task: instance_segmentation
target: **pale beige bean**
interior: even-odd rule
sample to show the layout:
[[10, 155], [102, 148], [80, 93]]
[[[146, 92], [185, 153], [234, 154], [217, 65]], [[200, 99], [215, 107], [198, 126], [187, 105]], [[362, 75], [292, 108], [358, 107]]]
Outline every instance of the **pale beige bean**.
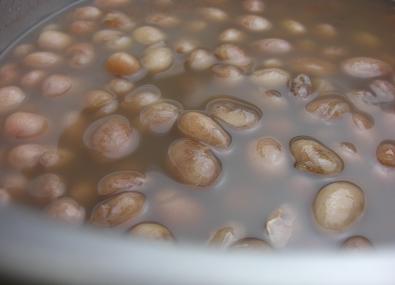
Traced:
[[378, 161], [383, 165], [389, 167], [395, 167], [395, 141], [389, 140], [385, 140], [387, 141], [382, 141], [378, 146], [376, 152], [376, 156]]
[[228, 226], [219, 229], [215, 232], [214, 233], [209, 240], [209, 245], [221, 247], [228, 247], [237, 241], [237, 235], [233, 227]]
[[284, 205], [279, 208], [273, 211], [266, 222], [266, 226], [265, 226], [271, 245], [276, 248], [282, 248], [286, 246], [289, 242], [294, 234], [296, 223], [296, 214], [292, 208], [288, 205]]
[[212, 146], [220, 148], [228, 148], [231, 142], [231, 138], [229, 134], [217, 123], [212, 119], [206, 115], [200, 112], [192, 111], [187, 111], [180, 116], [177, 123], [178, 129], [186, 136], [195, 139]]
[[13, 54], [16, 58], [20, 58], [25, 56], [32, 52], [35, 48], [33, 44], [27, 43], [23, 44], [20, 44], [13, 49]]
[[244, 32], [234, 28], [230, 28], [225, 30], [219, 35], [219, 40], [223, 42], [235, 43], [240, 42], [245, 38], [245, 36]]
[[26, 56], [23, 60], [24, 64], [29, 67], [34, 68], [42, 69], [54, 67], [59, 65], [63, 60], [63, 58], [57, 54], [56, 54], [52, 52], [33, 52]]
[[197, 46], [197, 41], [190, 39], [186, 38], [182, 38], [174, 42], [173, 47], [177, 53], [186, 54], [187, 54], [193, 51]]
[[37, 42], [39, 47], [43, 49], [55, 50], [58, 51], [63, 50], [69, 46], [72, 42], [72, 38], [67, 34], [59, 31], [52, 30], [48, 30], [43, 32], [39, 35], [38, 42]]
[[108, 195], [120, 192], [128, 191], [132, 191], [141, 189], [144, 184], [146, 183], [147, 179], [145, 175], [140, 172], [132, 170], [126, 170], [124, 171], [119, 171], [111, 173], [105, 176], [100, 180], [98, 184], [97, 191], [99, 195]]
[[168, 48], [164, 47], [154, 47], [156, 48], [151, 48], [147, 49], [143, 56], [141, 60], [142, 66], [151, 72], [156, 73], [164, 71], [170, 68], [173, 62], [174, 58], [174, 56], [172, 50]]
[[68, 62], [69, 65], [74, 68], [84, 68], [92, 64], [95, 58], [95, 51], [93, 45], [92, 45], [88, 43], [78, 43], [73, 45], [67, 50]]
[[151, 26], [143, 26], [138, 28], [133, 31], [133, 36], [136, 41], [141, 44], [146, 45], [151, 45], [165, 40], [166, 38], [165, 34], [163, 32], [156, 28]]
[[290, 149], [295, 161], [294, 167], [302, 171], [314, 174], [323, 175], [334, 175], [338, 174], [342, 172], [344, 168], [344, 164], [342, 159], [332, 150], [323, 144], [316, 140], [310, 137], [302, 136], [293, 138], [290, 142]]
[[21, 86], [28, 89], [37, 87], [37, 86], [41, 84], [41, 83], [45, 78], [47, 76], [47, 72], [37, 69], [35, 69], [28, 72], [21, 77], [21, 81], [20, 82]]
[[106, 63], [106, 68], [108, 72], [116, 76], [124, 76], [131, 75], [137, 72], [141, 67], [139, 62], [134, 56], [124, 52], [113, 53], [107, 60]]
[[248, 145], [247, 152], [247, 156], [249, 161], [255, 170], [256, 169], [258, 173], [264, 172], [269, 172], [278, 171], [278, 167], [281, 166], [284, 162], [285, 157], [283, 147], [280, 142], [275, 139], [271, 137], [260, 137], [255, 139]]
[[248, 129], [254, 127], [260, 120], [262, 116], [262, 111], [257, 107], [247, 102], [235, 99], [225, 97], [212, 100], [207, 104], [207, 110], [208, 114], [223, 122], [224, 122], [228, 125], [237, 129]]
[[177, 180], [188, 185], [201, 186], [208, 186], [214, 183], [222, 171], [222, 167], [220, 162], [208, 147], [195, 141], [188, 139], [179, 139], [170, 144], [167, 154], [167, 164], [170, 171]]
[[267, 251], [271, 250], [271, 248], [269, 244], [265, 241], [260, 239], [247, 237], [242, 239], [241, 239], [234, 243], [233, 243], [231, 247], [235, 249], [242, 250], [260, 250]]
[[126, 35], [122, 32], [118, 30], [105, 29], [97, 32], [93, 35], [93, 42], [97, 44], [100, 44], [111, 50], [124, 50], [129, 49], [132, 44], [132, 38]]
[[254, 32], [262, 32], [270, 30], [272, 26], [271, 22], [265, 18], [255, 15], [245, 15], [240, 17], [238, 21], [240, 25], [249, 31]]
[[189, 66], [192, 70], [201, 71], [209, 68], [213, 65], [215, 64], [216, 60], [213, 54], [208, 51], [209, 50], [199, 48], [194, 50], [190, 53], [188, 57], [187, 62]]
[[106, 27], [112, 29], [117, 29], [125, 31], [129, 31], [133, 29], [136, 25], [136, 24], [129, 16], [122, 12], [118, 11], [113, 11], [106, 14], [103, 19], [103, 22]]
[[129, 234], [135, 237], [144, 239], [160, 241], [171, 241], [175, 240], [173, 235], [169, 229], [163, 225], [157, 223], [151, 222], [144, 222], [138, 224], [134, 226], [130, 229]]
[[373, 58], [367, 57], [356, 57], [345, 60], [342, 64], [342, 68], [345, 73], [350, 76], [364, 79], [377, 77], [389, 74], [392, 70], [391, 66], [385, 62], [381, 60]]
[[94, 6], [84, 6], [82, 7], [76, 8], [73, 12], [73, 16], [75, 19], [84, 20], [98, 20], [102, 15], [102, 11], [98, 8]]
[[16, 169], [20, 170], [31, 169], [35, 167], [39, 164], [40, 158], [41, 156], [49, 147], [37, 144], [24, 144], [15, 147], [10, 150], [8, 154], [8, 161], [11, 166]]
[[281, 26], [282, 26], [284, 30], [286, 30], [289, 34], [294, 35], [302, 35], [306, 33], [306, 29], [304, 25], [301, 23], [297, 21], [293, 20], [285, 20], [281, 22]]
[[220, 80], [221, 81], [225, 81], [228, 83], [232, 83], [239, 82], [243, 77], [243, 73], [241, 69], [235, 66], [227, 64], [215, 64], [211, 69], [216, 79]]
[[27, 112], [15, 112], [7, 117], [4, 126], [4, 132], [5, 136], [15, 139], [24, 139], [33, 138], [45, 133], [48, 128], [48, 120], [43, 115]]
[[161, 97], [161, 91], [156, 86], [152, 85], [144, 85], [137, 88], [132, 92], [126, 95], [122, 103], [122, 107], [129, 111], [136, 112], [140, 111], [144, 107], [156, 102], [158, 102]]
[[315, 219], [319, 226], [326, 230], [340, 232], [344, 231], [354, 224], [359, 219], [363, 213], [365, 208], [365, 199], [364, 192], [356, 185], [350, 182], [344, 181], [330, 183], [323, 187], [318, 193], [313, 204], [313, 210]]
[[68, 197], [63, 197], [53, 201], [46, 207], [46, 211], [49, 217], [53, 218], [59, 221], [69, 224], [77, 225], [81, 225], [84, 221], [85, 217], [85, 209], [74, 200]]
[[336, 70], [336, 66], [332, 63], [328, 61], [319, 58], [311, 57], [299, 57], [301, 58], [296, 58], [292, 60], [291, 60], [290, 64], [293, 69], [297, 72], [301, 73], [305, 73], [310, 75], [321, 76], [325, 76], [333, 74]]
[[111, 80], [107, 86], [107, 89], [111, 92], [117, 95], [123, 95], [129, 92], [134, 88], [134, 84], [133, 83], [128, 81], [129, 80], [121, 79], [117, 79], [119, 78]]
[[46, 150], [40, 155], [39, 160], [39, 165], [48, 170], [58, 169], [63, 167], [67, 165], [75, 158], [74, 154], [70, 151], [66, 149], [53, 148], [49, 148], [51, 149]]
[[27, 96], [23, 91], [23, 90], [16, 86], [9, 86], [1, 88], [0, 89], [0, 114], [4, 114], [5, 113], [13, 110], [19, 107], [27, 97]]
[[224, 44], [223, 44], [216, 48], [215, 53], [215, 54], [223, 63], [234, 65], [242, 68], [247, 66], [251, 64], [251, 58], [239, 47], [233, 44], [228, 43]]
[[175, 123], [179, 115], [182, 110], [182, 106], [178, 102], [170, 100], [158, 102], [145, 107], [140, 113], [139, 117], [141, 125], [148, 130], [153, 133], [162, 134], [169, 132]]
[[312, 101], [305, 106], [307, 111], [324, 120], [327, 121], [335, 120], [341, 118], [345, 114], [351, 112], [352, 108], [350, 104], [347, 100], [340, 96], [334, 95], [330, 95], [326, 96], [322, 96]]
[[285, 54], [291, 51], [293, 49], [292, 48], [291, 44], [287, 41], [283, 39], [277, 38], [269, 38], [265, 39], [262, 39], [254, 42], [252, 47], [261, 52], [269, 54]]
[[363, 236], [351, 236], [344, 241], [342, 245], [342, 249], [349, 250], [358, 251], [365, 250], [369, 250], [373, 249], [373, 246], [370, 240]]
[[85, 146], [107, 159], [118, 159], [126, 156], [135, 151], [139, 144], [139, 134], [134, 128], [130, 126], [129, 121], [124, 117], [120, 115], [110, 115], [95, 121], [84, 131], [83, 140]]
[[90, 217], [90, 223], [98, 226], [107, 227], [114, 227], [132, 220], [132, 219], [136, 217], [143, 212], [145, 201], [145, 196], [141, 193], [131, 191], [133, 192], [125, 192], [115, 195], [108, 199], [98, 203], [93, 210]]
[[267, 89], [275, 89], [287, 86], [288, 82], [290, 79], [290, 74], [286, 71], [282, 69], [278, 68], [265, 68], [263, 69], [259, 69], [254, 71], [251, 75], [251, 80], [255, 83], [259, 85], [261, 85]]
[[54, 74], [49, 76], [43, 81], [43, 82], [41, 87], [42, 95], [46, 97], [52, 98], [69, 94], [72, 91], [74, 83], [72, 78], [68, 76], [60, 74]]
[[28, 189], [29, 194], [37, 203], [42, 204], [46, 204], [55, 199], [63, 195], [66, 191], [66, 185], [62, 177], [58, 175], [51, 173], [46, 173], [35, 178], [30, 185]]
[[291, 92], [295, 97], [304, 99], [312, 95], [313, 90], [313, 85], [309, 76], [305, 74], [300, 74], [293, 78], [290, 82], [290, 90]]

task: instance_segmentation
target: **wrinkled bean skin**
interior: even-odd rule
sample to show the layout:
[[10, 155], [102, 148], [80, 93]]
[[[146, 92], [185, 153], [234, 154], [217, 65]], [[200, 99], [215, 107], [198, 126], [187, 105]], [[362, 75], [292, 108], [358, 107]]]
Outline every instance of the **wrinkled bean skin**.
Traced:
[[342, 68], [345, 73], [351, 76], [364, 79], [372, 78], [382, 76], [390, 73], [392, 69], [390, 65], [380, 60], [372, 58], [366, 57], [356, 57], [345, 60], [342, 64]]
[[295, 160], [295, 168], [296, 168], [302, 171], [320, 175], [334, 175], [338, 174], [343, 171], [344, 165], [343, 161], [335, 152], [318, 141], [310, 137], [301, 136], [293, 138], [290, 142], [290, 149], [293, 156]]
[[58, 175], [52, 173], [48, 173], [39, 176], [33, 180], [28, 190], [29, 195], [37, 202], [41, 204], [46, 204], [51, 201], [63, 195], [66, 191], [66, 185], [62, 177]]
[[146, 180], [145, 175], [137, 171], [129, 170], [121, 171], [111, 173], [105, 176], [100, 180], [98, 184], [97, 191], [99, 195], [108, 195], [120, 192], [129, 191], [139, 190], [145, 184]]
[[390, 167], [395, 167], [395, 141], [389, 140], [380, 143], [377, 148], [376, 153], [377, 158], [380, 163], [385, 166]]
[[167, 154], [167, 162], [168, 168], [174, 177], [179, 181], [186, 184], [196, 186], [202, 186], [202, 187], [211, 185], [218, 177], [222, 171], [222, 167], [220, 162], [208, 147], [195, 141], [188, 139], [178, 139], [170, 145]]
[[42, 134], [46, 131], [48, 127], [48, 123], [47, 119], [43, 116], [38, 114], [27, 112], [16, 112], [8, 116], [4, 124], [4, 133], [7, 137], [15, 139], [27, 139], [36, 137]]
[[335, 120], [341, 118], [345, 114], [351, 112], [351, 105], [347, 100], [342, 97], [333, 95], [323, 96], [316, 99], [312, 101], [306, 105], [306, 110], [324, 120], [328, 121]]
[[0, 88], [0, 114], [3, 114], [7, 112], [15, 109], [19, 107], [27, 97], [27, 96], [19, 87], [15, 86], [8, 86], [6, 87]]
[[365, 201], [364, 192], [355, 184], [345, 181], [331, 183], [325, 186], [318, 192], [313, 205], [313, 210], [316, 221], [320, 227], [326, 230], [340, 232], [346, 230], [351, 226], [359, 219], [363, 212], [365, 207]]
[[98, 153], [108, 159], [118, 159], [132, 153], [137, 147], [139, 143], [139, 136], [138, 131], [131, 127], [127, 119], [120, 115], [110, 115], [92, 123], [84, 133], [83, 141], [88, 148]]
[[221, 121], [237, 129], [248, 129], [254, 127], [260, 120], [262, 116], [262, 111], [257, 107], [253, 105], [243, 101], [235, 99], [225, 97], [223, 98], [215, 99], [211, 101], [207, 104], [207, 110], [208, 114]]
[[232, 227], [224, 227], [217, 230], [210, 239], [208, 243], [213, 246], [223, 247], [227, 247], [231, 245], [236, 242], [237, 239], [235, 231]]
[[255, 238], [251, 238], [247, 237], [239, 240], [237, 242], [233, 243], [231, 247], [235, 249], [252, 250], [262, 250], [266, 251], [271, 250], [271, 248], [269, 244], [265, 241], [260, 239]]
[[195, 139], [212, 146], [220, 148], [225, 148], [229, 147], [231, 142], [231, 138], [229, 134], [217, 123], [214, 120], [202, 113], [193, 111], [183, 112], [179, 118], [177, 124], [179, 130], [186, 136]]
[[290, 89], [292, 94], [296, 97], [304, 99], [308, 97], [312, 94], [312, 88], [313, 88], [311, 80], [309, 76], [304, 74], [299, 74], [291, 81], [290, 82]]
[[98, 203], [93, 210], [90, 217], [90, 223], [97, 226], [108, 227], [114, 227], [129, 221], [138, 216], [143, 210], [145, 202], [145, 196], [141, 193], [131, 191], [133, 192], [124, 192], [111, 197], [108, 199]]
[[71, 198], [63, 197], [53, 201], [46, 207], [46, 211], [49, 217], [53, 218], [57, 220], [68, 224], [79, 225], [83, 224], [85, 217], [85, 209], [81, 206], [74, 200]]
[[357, 251], [364, 250], [368, 250], [373, 248], [373, 246], [370, 240], [365, 237], [361, 236], [352, 236], [345, 240], [342, 245], [342, 249], [349, 250], [353, 250]]
[[151, 132], [155, 133], [162, 134], [169, 132], [173, 126], [176, 121], [181, 110], [181, 105], [174, 101], [167, 100], [156, 103], [154, 103], [144, 108], [140, 113], [140, 123]]
[[163, 225], [157, 223], [149, 222], [143, 222], [133, 226], [129, 232], [129, 234], [135, 237], [140, 238], [151, 240], [162, 241], [174, 241], [174, 237], [173, 235], [168, 228]]

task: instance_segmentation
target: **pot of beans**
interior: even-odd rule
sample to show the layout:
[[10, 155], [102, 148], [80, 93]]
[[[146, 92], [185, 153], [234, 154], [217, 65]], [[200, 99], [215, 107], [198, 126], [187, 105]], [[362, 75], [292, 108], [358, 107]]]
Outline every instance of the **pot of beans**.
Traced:
[[18, 1], [0, 0], [0, 273], [1, 284], [351, 284], [395, 284], [395, 206], [395, 2], [388, 0], [311, 1], [305, 0], [166, 0]]

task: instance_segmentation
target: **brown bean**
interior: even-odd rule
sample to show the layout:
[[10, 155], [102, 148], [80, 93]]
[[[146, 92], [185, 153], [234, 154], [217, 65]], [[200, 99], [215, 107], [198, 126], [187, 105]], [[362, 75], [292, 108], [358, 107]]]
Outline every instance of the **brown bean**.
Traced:
[[182, 107], [178, 102], [170, 100], [158, 102], [147, 106], [141, 111], [139, 116], [140, 122], [143, 126], [151, 132], [161, 134], [169, 132], [173, 126], [177, 119], [182, 109]]
[[227, 247], [234, 243], [237, 239], [235, 231], [232, 227], [227, 226], [219, 229], [215, 232], [209, 240], [209, 245], [221, 247]]
[[305, 172], [322, 175], [333, 175], [338, 174], [343, 171], [344, 165], [343, 160], [332, 150], [313, 138], [305, 136], [294, 137], [290, 142], [290, 149], [293, 156], [295, 160], [295, 168]]
[[19, 87], [15, 86], [8, 86], [6, 87], [0, 88], [0, 114], [4, 114], [5, 113], [13, 110], [19, 107], [27, 97], [26, 95]]
[[29, 67], [34, 68], [42, 69], [54, 67], [58, 65], [63, 61], [62, 57], [52, 52], [33, 52], [26, 56], [23, 60], [24, 64]]
[[358, 251], [363, 250], [368, 250], [373, 248], [373, 246], [370, 240], [363, 236], [351, 236], [344, 241], [342, 245], [342, 248], [348, 250], [354, 250]]
[[243, 8], [247, 11], [253, 13], [263, 12], [264, 10], [264, 2], [260, 0], [243, 0], [242, 3]]
[[46, 150], [40, 155], [39, 159], [39, 163], [43, 168], [52, 170], [53, 169], [57, 169], [63, 167], [71, 162], [74, 158], [74, 154], [70, 151], [65, 149], [52, 148], [47, 150]]
[[48, 120], [43, 116], [38, 114], [26, 112], [15, 112], [7, 117], [4, 126], [4, 134], [8, 137], [15, 139], [26, 139], [36, 137], [42, 134], [47, 130], [48, 126]]
[[47, 76], [47, 72], [37, 69], [35, 69], [28, 72], [22, 77], [20, 82], [21, 86], [27, 89], [34, 88], [41, 84], [41, 83], [45, 78]]
[[92, 21], [82, 20], [77, 20], [75, 21], [74, 21], [70, 24], [69, 29], [70, 33], [74, 34], [78, 36], [81, 36], [93, 33], [96, 29], [97, 28], [97, 24], [96, 23]]
[[49, 147], [37, 144], [24, 144], [15, 147], [11, 149], [8, 155], [8, 161], [13, 168], [20, 170], [29, 169], [33, 168], [38, 165], [41, 156]]
[[290, 81], [290, 90], [292, 94], [296, 97], [304, 99], [308, 97], [312, 94], [312, 88], [313, 88], [311, 80], [309, 76], [304, 74], [298, 74], [294, 79]]
[[286, 246], [291, 238], [293, 234], [295, 229], [296, 215], [293, 209], [287, 205], [283, 205], [271, 213], [266, 223], [266, 230], [272, 246], [276, 248], [282, 248]]
[[129, 92], [134, 88], [134, 84], [133, 83], [128, 81], [128, 80], [116, 78], [116, 79], [111, 80], [107, 87], [108, 88], [110, 92], [114, 93], [117, 95], [123, 95]]
[[294, 20], [285, 20], [283, 21], [282, 21], [281, 25], [289, 34], [294, 35], [301, 35], [306, 33], [306, 29], [304, 25], [301, 23]]
[[395, 101], [395, 86], [391, 82], [384, 80], [374, 80], [373, 82], [369, 84], [369, 86], [374, 93], [369, 97], [365, 99], [368, 99], [370, 103], [375, 104], [387, 103]]
[[290, 78], [290, 74], [286, 71], [282, 69], [276, 68], [266, 68], [262, 69], [259, 69], [254, 71], [251, 76], [251, 80], [255, 83], [261, 85], [266, 88], [269, 89], [275, 89], [279, 88], [284, 87], [286, 86]]
[[163, 225], [157, 223], [151, 222], [143, 222], [134, 226], [130, 229], [129, 234], [135, 237], [140, 238], [151, 240], [162, 241], [171, 241], [175, 240], [173, 235], [168, 228]]
[[228, 29], [224, 30], [219, 36], [219, 40], [222, 42], [227, 42], [232, 43], [241, 42], [245, 37], [245, 33], [237, 29], [231, 28]]
[[271, 249], [270, 245], [265, 241], [260, 239], [248, 237], [241, 239], [234, 243], [233, 243], [231, 247], [235, 249], [252, 250], [262, 250], [266, 251]]
[[377, 160], [383, 165], [389, 167], [395, 167], [395, 141], [389, 140], [385, 140], [387, 141], [382, 141], [378, 146], [376, 152]]
[[84, 131], [83, 139], [85, 146], [101, 155], [105, 158], [110, 159], [116, 159], [124, 157], [134, 151], [138, 147], [139, 141], [139, 136], [138, 131], [131, 127], [128, 120], [124, 117], [120, 115], [110, 115], [95, 121]]
[[39, 35], [38, 42], [37, 42], [39, 47], [44, 49], [53, 50], [63, 50], [69, 46], [72, 42], [72, 38], [68, 35], [62, 32], [53, 30], [46, 30]]
[[73, 16], [75, 19], [84, 20], [95, 20], [99, 19], [102, 15], [102, 11], [98, 8], [94, 6], [85, 6], [77, 8], [73, 11]]
[[97, 191], [99, 195], [107, 195], [116, 193], [120, 192], [138, 190], [146, 183], [146, 179], [145, 175], [137, 171], [131, 170], [126, 170], [124, 171], [119, 171], [111, 173], [105, 176], [100, 180], [98, 184]]
[[158, 29], [154, 27], [150, 26], [142, 26], [134, 30], [133, 35], [134, 39], [139, 43], [145, 45], [151, 45], [155, 43], [160, 42], [166, 39], [166, 37], [164, 33]]
[[108, 199], [98, 203], [93, 210], [90, 217], [90, 223], [98, 226], [111, 227], [120, 225], [129, 221], [141, 214], [144, 208], [145, 200], [145, 196], [141, 193], [131, 191], [133, 192], [125, 192], [115, 195]]
[[374, 121], [373, 117], [365, 113], [361, 112], [353, 112], [352, 115], [352, 120], [355, 126], [360, 130], [366, 130], [371, 129], [374, 125]]
[[332, 63], [328, 61], [322, 59], [311, 57], [302, 57], [294, 59], [290, 61], [290, 63], [292, 67], [295, 71], [300, 73], [304, 73], [317, 76], [325, 76], [333, 74], [336, 70], [336, 66]]
[[18, 66], [17, 65], [13, 63], [9, 63], [2, 66], [1, 65], [0, 72], [0, 86], [5, 86], [10, 85], [17, 81], [19, 74]]
[[113, 11], [106, 14], [103, 19], [103, 22], [105, 26], [111, 29], [117, 29], [125, 31], [129, 31], [133, 29], [136, 25], [137, 24], [133, 21], [132, 21], [130, 17], [124, 13], [119, 11]]
[[137, 88], [132, 92], [126, 95], [122, 103], [122, 107], [130, 111], [135, 112], [139, 111], [144, 108], [144, 107], [159, 101], [161, 97], [161, 91], [156, 86], [152, 85], [144, 85]]
[[46, 211], [49, 217], [50, 217], [65, 223], [79, 225], [83, 223], [85, 218], [85, 209], [74, 200], [71, 198], [66, 197], [62, 197], [53, 201], [46, 207]]
[[170, 68], [174, 60], [174, 56], [170, 48], [164, 47], [156, 47], [154, 48], [150, 48], [146, 50], [141, 60], [142, 66], [151, 72], [156, 73], [164, 71]]
[[131, 75], [137, 72], [141, 67], [139, 61], [133, 56], [127, 53], [121, 52], [117, 53], [115, 53], [110, 56], [107, 60], [106, 64], [106, 68], [108, 72], [116, 76], [124, 76]]
[[188, 139], [179, 139], [170, 144], [167, 154], [167, 164], [170, 171], [177, 180], [183, 183], [196, 186], [209, 186], [214, 182], [222, 171], [222, 167], [220, 161], [215, 156], [209, 148], [195, 141]]
[[68, 58], [69, 56], [68, 62], [71, 67], [76, 68], [84, 68], [88, 66], [93, 63], [93, 61], [95, 58], [95, 52], [94, 48], [91, 44], [87, 43], [77, 43], [68, 48], [67, 52]]
[[365, 200], [364, 193], [361, 188], [351, 182], [343, 181], [331, 183], [323, 187], [318, 193], [315, 199], [313, 206], [314, 215], [317, 223], [324, 229], [339, 232], [345, 230], [355, 223], [359, 219], [363, 212], [365, 207]]
[[391, 66], [385, 62], [378, 59], [367, 57], [354, 57], [343, 61], [342, 66], [343, 71], [347, 74], [353, 77], [362, 78], [364, 79], [377, 77], [385, 75], [391, 72], [392, 70]]
[[272, 26], [271, 22], [267, 20], [267, 19], [260, 16], [254, 15], [244, 15], [240, 17], [238, 21], [240, 25], [249, 31], [254, 32], [261, 32], [271, 30]]
[[105, 91], [99, 90], [93, 90], [88, 92], [85, 96], [86, 96], [85, 101], [85, 109], [89, 111], [95, 112], [98, 114], [108, 114], [114, 112], [117, 108], [118, 106], [118, 102], [116, 100], [115, 96]]
[[208, 51], [209, 50], [199, 48], [194, 50], [190, 53], [188, 57], [187, 62], [189, 66], [192, 70], [201, 71], [209, 68], [214, 64], [215, 64], [216, 60], [213, 54]]
[[46, 173], [35, 178], [30, 185], [28, 192], [31, 197], [37, 202], [41, 204], [46, 204], [51, 201], [63, 195], [66, 191], [66, 185], [62, 177], [58, 175], [51, 173]]
[[93, 42], [97, 44], [101, 44], [105, 46], [107, 49], [114, 50], [124, 50], [130, 48], [130, 47], [132, 43], [132, 39], [128, 36], [127, 36], [122, 32], [118, 30], [105, 29], [97, 32], [93, 35]]
[[237, 82], [241, 80], [243, 76], [242, 70], [239, 68], [235, 66], [226, 64], [215, 64], [211, 69], [214, 75], [218, 80], [225, 81], [228, 83], [233, 82], [231, 83]]
[[229, 134], [217, 123], [214, 120], [202, 113], [194, 111], [187, 111], [180, 116], [177, 123], [178, 128], [184, 135], [203, 142], [212, 146], [220, 148], [228, 148], [231, 142], [231, 138]]
[[215, 54], [223, 63], [234, 65], [242, 68], [247, 66], [251, 64], [251, 58], [247, 56], [245, 52], [239, 47], [233, 44], [229, 43], [225, 43], [216, 48], [215, 53]]
[[261, 52], [269, 54], [284, 54], [289, 52], [293, 49], [292, 48], [291, 44], [287, 41], [283, 39], [277, 38], [269, 38], [265, 39], [261, 39], [253, 43], [253, 48]]
[[207, 110], [208, 114], [236, 129], [248, 129], [254, 127], [260, 120], [262, 116], [262, 111], [257, 107], [247, 102], [230, 98], [225, 97], [212, 100], [207, 104]]
[[194, 50], [197, 46], [198, 45], [196, 41], [191, 39], [185, 38], [181, 38], [174, 42], [173, 46], [176, 52], [178, 53], [187, 54]]
[[343, 97], [334, 95], [329, 95], [327, 96], [323, 96], [316, 99], [312, 101], [306, 105], [306, 110], [311, 113], [324, 120], [328, 121], [337, 119], [341, 118], [345, 114], [351, 112], [351, 106], [349, 102]]
[[68, 76], [60, 74], [52, 74], [45, 79], [42, 84], [41, 91], [42, 89], [42, 95], [46, 97], [52, 98], [66, 95], [71, 92], [72, 89], [74, 84], [73, 79]]

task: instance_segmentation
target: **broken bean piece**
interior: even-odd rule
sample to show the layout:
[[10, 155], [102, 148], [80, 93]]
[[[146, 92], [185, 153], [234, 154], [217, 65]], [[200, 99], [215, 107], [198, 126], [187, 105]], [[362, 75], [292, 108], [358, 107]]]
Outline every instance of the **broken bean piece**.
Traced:
[[228, 247], [234, 243], [235, 243], [237, 239], [235, 231], [232, 227], [227, 226], [219, 229], [215, 232], [209, 240], [209, 245], [221, 247]]
[[286, 246], [292, 237], [295, 228], [296, 216], [294, 212], [288, 205], [284, 205], [271, 213], [266, 223], [266, 230], [268, 234], [270, 241], [271, 245], [276, 248], [282, 248]]
[[323, 187], [318, 193], [313, 204], [313, 210], [316, 221], [320, 227], [326, 230], [340, 232], [344, 231], [354, 224], [360, 217], [364, 211], [365, 205], [365, 198], [364, 193], [361, 188], [351, 182], [343, 181], [331, 183]]
[[98, 184], [97, 191], [99, 195], [108, 195], [120, 192], [129, 191], [139, 190], [143, 186], [146, 181], [145, 175], [137, 171], [131, 170], [126, 170], [124, 171], [119, 171], [111, 173], [107, 175], [100, 180]]
[[352, 115], [352, 120], [355, 126], [360, 130], [366, 130], [371, 129], [374, 125], [374, 119], [369, 115], [365, 113], [359, 112], [354, 112]]
[[212, 119], [204, 114], [200, 112], [192, 111], [187, 111], [180, 115], [178, 119], [177, 125], [179, 130], [186, 136], [195, 139], [212, 146], [224, 149], [229, 147], [231, 142], [231, 138], [229, 134], [217, 123]]
[[174, 237], [173, 235], [168, 228], [163, 225], [157, 223], [149, 222], [144, 222], [138, 224], [134, 226], [130, 229], [129, 234], [135, 237], [140, 238], [151, 240], [162, 241], [174, 241]]
[[220, 162], [208, 147], [190, 139], [179, 139], [170, 144], [167, 154], [167, 164], [170, 171], [177, 180], [183, 183], [195, 186], [209, 186], [216, 180], [222, 171], [222, 167]]
[[352, 108], [350, 104], [347, 100], [340, 96], [332, 95], [322, 96], [314, 100], [309, 103], [305, 107], [307, 111], [324, 120], [328, 121], [335, 120], [341, 118], [345, 114], [351, 112]]
[[110, 197], [108, 199], [98, 203], [94, 208], [91, 214], [90, 218], [90, 222], [94, 225], [105, 227], [113, 227], [127, 222], [138, 216], [143, 211], [145, 202], [145, 197], [142, 193], [136, 192], [130, 191], [132, 192], [123, 192]]
[[334, 175], [339, 173], [343, 171], [344, 165], [343, 161], [335, 152], [318, 141], [310, 137], [302, 136], [293, 138], [290, 142], [290, 149], [293, 156], [295, 160], [295, 168], [305, 172], [322, 175]]
[[265, 241], [260, 239], [247, 237], [239, 240], [237, 242], [233, 243], [231, 247], [235, 249], [252, 250], [262, 250], [267, 251], [271, 249], [270, 245]]

